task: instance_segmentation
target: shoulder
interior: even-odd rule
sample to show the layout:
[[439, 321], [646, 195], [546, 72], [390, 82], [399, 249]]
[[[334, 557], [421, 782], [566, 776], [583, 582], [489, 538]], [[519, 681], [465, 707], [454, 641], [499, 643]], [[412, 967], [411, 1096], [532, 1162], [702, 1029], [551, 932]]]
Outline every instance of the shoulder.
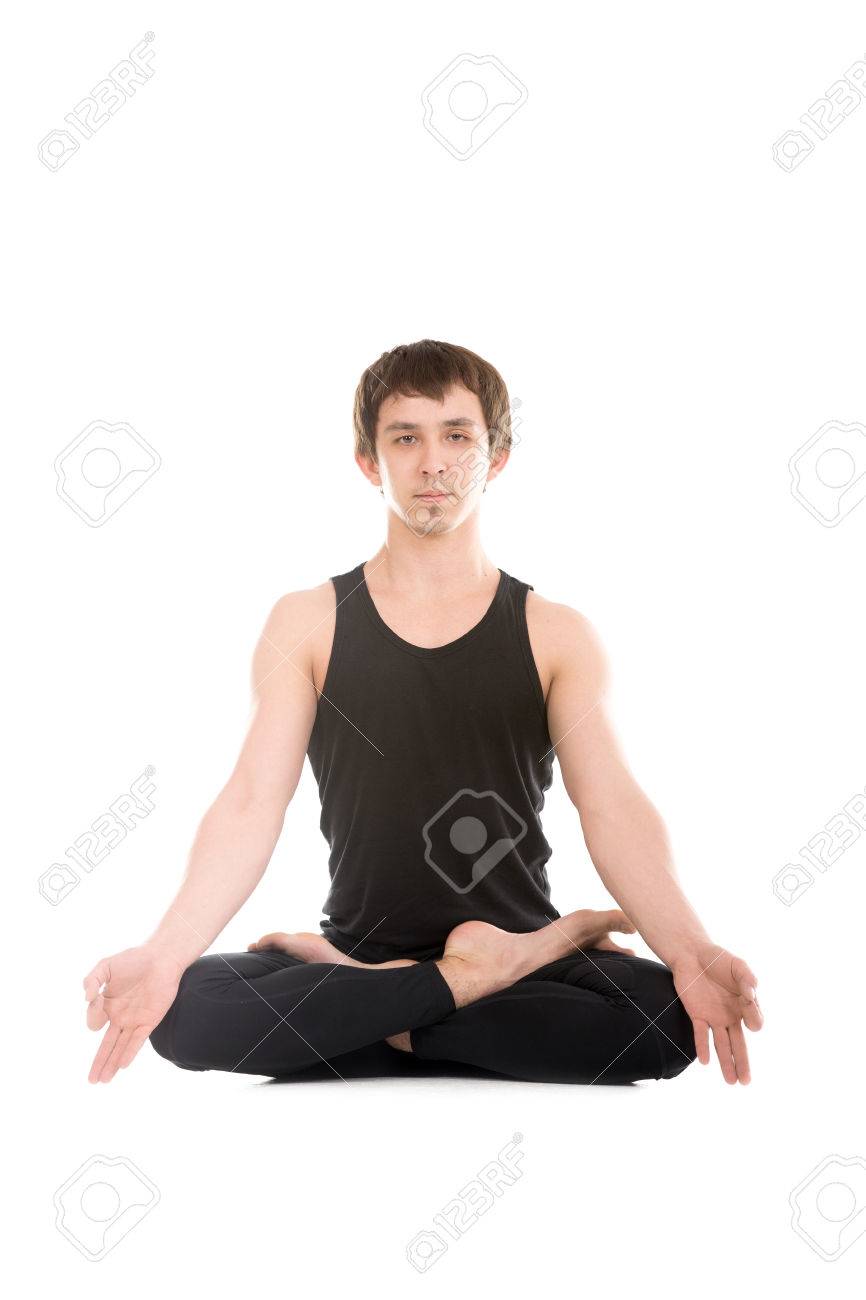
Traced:
[[526, 604], [526, 617], [530, 635], [542, 645], [553, 677], [576, 673], [585, 678], [591, 678], [597, 687], [607, 680], [608, 660], [597, 629], [585, 614], [567, 604], [547, 599], [533, 590], [528, 590]]
[[312, 663], [324, 640], [331, 637], [335, 623], [336, 595], [333, 583], [329, 578], [316, 586], [289, 591], [276, 598], [266, 616], [255, 651], [253, 671], [256, 680], [262, 680], [282, 661], [289, 659], [310, 678]]
[[291, 626], [333, 616], [336, 606], [336, 592], [331, 579], [327, 578], [321, 583], [313, 587], [288, 591], [275, 600], [268, 616], [268, 622], [281, 626]]

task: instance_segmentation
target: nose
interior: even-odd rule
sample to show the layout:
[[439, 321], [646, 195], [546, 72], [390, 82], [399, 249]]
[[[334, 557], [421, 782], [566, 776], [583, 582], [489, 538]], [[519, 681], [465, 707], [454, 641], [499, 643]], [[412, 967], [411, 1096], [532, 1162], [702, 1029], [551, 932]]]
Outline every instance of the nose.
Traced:
[[420, 471], [425, 480], [439, 481], [443, 476], [446, 470], [448, 462], [441, 454], [437, 457], [429, 453], [421, 460]]

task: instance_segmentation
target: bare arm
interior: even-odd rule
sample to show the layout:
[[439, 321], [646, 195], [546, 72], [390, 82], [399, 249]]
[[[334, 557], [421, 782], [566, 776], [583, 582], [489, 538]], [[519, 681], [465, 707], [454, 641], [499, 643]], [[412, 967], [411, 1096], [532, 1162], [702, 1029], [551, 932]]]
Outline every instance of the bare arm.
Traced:
[[202, 819], [190, 851], [184, 879], [165, 916], [147, 942], [185, 967], [202, 954], [249, 897], [265, 872], [281, 832], [287, 807], [297, 788], [316, 711], [317, 697], [311, 676], [310, 617], [306, 592], [285, 595], [272, 609], [255, 650], [252, 667], [252, 715], [245, 741], [231, 776]]
[[559, 606], [555, 626], [555, 669], [548, 699], [548, 723], [568, 795], [578, 811], [588, 852], [605, 886], [662, 961], [672, 967], [679, 954], [709, 937], [678, 883], [664, 822], [655, 807], [638, 785], [625, 760], [604, 707], [610, 679], [606, 657], [590, 623], [576, 611]]
[[317, 696], [311, 673], [311, 634], [321, 616], [319, 603], [306, 591], [285, 596], [273, 607], [254, 653], [252, 672], [253, 712], [246, 738], [232, 775], [202, 820], [189, 855], [184, 881], [164, 917], [146, 943], [100, 959], [83, 980], [89, 1029], [106, 1029], [88, 1075], [90, 1083], [109, 1082], [119, 1070], [127, 1067], [173, 1003], [185, 969], [206, 950], [256, 886], [266, 868], [281, 831], [286, 809], [298, 784], [317, 707]]
[[548, 698], [548, 723], [566, 789], [579, 814], [587, 848], [602, 881], [650, 947], [671, 970], [676, 991], [692, 1021], [698, 1060], [709, 1064], [709, 1035], [711, 1031], [725, 1082], [749, 1083], [751, 1077], [742, 1025], [755, 1032], [764, 1022], [755, 994], [756, 976], [745, 961], [711, 940], [681, 888], [676, 875], [665, 825], [653, 804], [638, 785], [623, 756], [604, 708], [609, 681], [608, 664], [593, 628], [583, 616], [565, 606], [551, 606], [548, 622], [554, 645], [554, 672]]

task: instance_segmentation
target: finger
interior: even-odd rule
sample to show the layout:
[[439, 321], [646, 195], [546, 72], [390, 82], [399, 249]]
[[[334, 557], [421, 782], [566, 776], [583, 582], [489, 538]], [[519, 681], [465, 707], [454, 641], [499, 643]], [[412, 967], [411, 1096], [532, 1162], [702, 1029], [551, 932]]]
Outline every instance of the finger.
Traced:
[[82, 980], [86, 1001], [92, 1001], [98, 994], [102, 985], [110, 980], [110, 968], [107, 960], [102, 958]]
[[101, 1028], [108, 1022], [109, 1018], [108, 1012], [105, 1009], [105, 1002], [103, 994], [98, 994], [96, 998], [88, 1004], [86, 1015], [86, 1022], [88, 1027], [93, 1030], [97, 1030]]
[[741, 1024], [737, 1023], [728, 1027], [728, 1031], [738, 1079], [741, 1084], [748, 1084], [751, 1080], [746, 1042]]
[[739, 988], [740, 995], [744, 997], [751, 1002], [755, 1000], [756, 993], [755, 988], [758, 979], [744, 960], [738, 957], [733, 957], [731, 964], [731, 973]]
[[744, 1004], [741, 1013], [743, 1021], [750, 1030], [754, 1032], [761, 1029], [764, 1023], [764, 1017], [757, 1000]]
[[718, 1027], [712, 1026], [713, 1037], [717, 1055], [724, 1079], [727, 1083], [736, 1084], [737, 1076], [727, 1026], [723, 1025]]
[[118, 1069], [125, 1069], [130, 1065], [143, 1044], [149, 1037], [150, 1033], [154, 1026], [147, 1025], [138, 1027], [130, 1033], [128, 1040], [118, 1061]]
[[106, 1032], [94, 1058], [87, 1080], [92, 1083], [99, 1082], [103, 1068], [113, 1050], [121, 1031], [119, 1026], [112, 1024]]
[[705, 1065], [709, 1064], [710, 1058], [708, 1027], [707, 1022], [697, 1019], [692, 1019], [696, 1051], [698, 1059], [701, 1063]]
[[119, 1068], [119, 1063], [125, 1050], [131, 1032], [125, 1028], [121, 1028], [108, 1058], [104, 1064], [98, 1082], [107, 1083], [111, 1081]]

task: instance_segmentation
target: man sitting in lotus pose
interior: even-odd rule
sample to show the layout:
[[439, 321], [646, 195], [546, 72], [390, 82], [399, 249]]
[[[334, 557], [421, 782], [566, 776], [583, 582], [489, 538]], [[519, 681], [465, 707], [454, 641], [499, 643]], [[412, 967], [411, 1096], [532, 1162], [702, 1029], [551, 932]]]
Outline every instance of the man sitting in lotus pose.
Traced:
[[[148, 1036], [158, 1054], [186, 1069], [345, 1078], [408, 1073], [425, 1068], [538, 1081], [619, 1083], [674, 1077], [697, 1058], [708, 1064], [710, 1031], [725, 1081], [750, 1082], [744, 1028], [762, 1028], [754, 975], [745, 961], [711, 941], [677, 883], [663, 821], [626, 766], [603, 706], [608, 676], [604, 653], [587, 618], [491, 564], [480, 544], [480, 498], [508, 462], [512, 440], [507, 388], [493, 366], [465, 348], [426, 339], [383, 354], [360, 378], [354, 408], [356, 463], [386, 499], [387, 539], [373, 557], [315, 587], [282, 595], [271, 610], [253, 657], [255, 712], [233, 773], [200, 824], [179, 893], [147, 942], [99, 961], [84, 979], [88, 1026], [105, 1032], [88, 1079], [106, 1082], [131, 1062]], [[320, 933], [269, 933], [244, 952], [205, 952], [263, 877], [307, 756], [318, 783], [331, 880]], [[600, 879], [624, 910], [557, 912], [545, 868], [551, 852], [539, 820], [555, 754]], [[639, 931], [659, 962], [616, 944], [609, 934]]]

